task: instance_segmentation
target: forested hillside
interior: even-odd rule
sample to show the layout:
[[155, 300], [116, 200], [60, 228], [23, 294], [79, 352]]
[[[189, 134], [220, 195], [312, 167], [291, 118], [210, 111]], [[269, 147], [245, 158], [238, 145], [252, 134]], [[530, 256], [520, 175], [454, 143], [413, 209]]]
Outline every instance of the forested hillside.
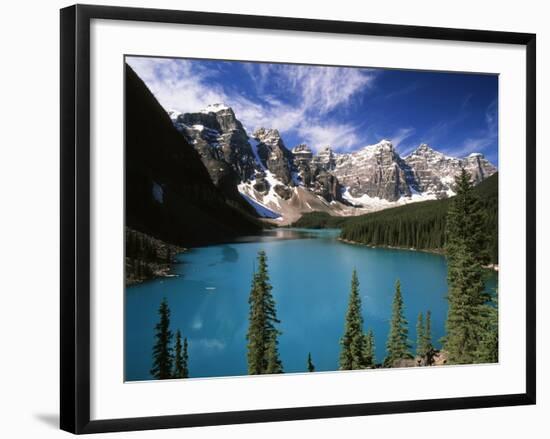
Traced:
[[333, 228], [339, 228], [343, 226], [347, 219], [346, 217], [340, 217], [331, 215], [326, 212], [319, 212], [315, 211], [306, 213], [300, 217], [297, 221], [290, 225], [293, 227], [314, 229]]
[[[451, 199], [444, 199], [415, 203], [402, 206], [347, 219], [342, 224], [341, 238], [346, 240], [374, 246], [388, 246], [429, 250], [443, 250], [445, 243], [445, 234], [447, 213]], [[485, 229], [488, 239], [488, 250], [493, 263], [498, 263], [498, 174], [494, 174], [474, 188], [474, 192], [478, 195], [485, 215]]]

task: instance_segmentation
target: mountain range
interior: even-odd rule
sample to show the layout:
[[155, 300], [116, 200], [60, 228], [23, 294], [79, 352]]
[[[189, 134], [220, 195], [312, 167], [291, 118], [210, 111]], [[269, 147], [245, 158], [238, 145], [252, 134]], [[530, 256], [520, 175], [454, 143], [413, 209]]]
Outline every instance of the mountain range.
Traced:
[[328, 145], [315, 154], [306, 143], [287, 148], [279, 131], [274, 128], [260, 128], [250, 134], [238, 119], [232, 108], [223, 104], [213, 104], [198, 113], [167, 112], [174, 126], [197, 152], [212, 181], [225, 197], [239, 204], [243, 199], [254, 209], [258, 216], [270, 219], [281, 225], [295, 222], [303, 213], [318, 211], [344, 216], [357, 215], [418, 201], [445, 198], [454, 195], [454, 178], [464, 167], [471, 175], [476, 185], [498, 171], [481, 153], [474, 153], [464, 158], [450, 157], [423, 143], [408, 155], [402, 158], [388, 139], [350, 153], [337, 153]]

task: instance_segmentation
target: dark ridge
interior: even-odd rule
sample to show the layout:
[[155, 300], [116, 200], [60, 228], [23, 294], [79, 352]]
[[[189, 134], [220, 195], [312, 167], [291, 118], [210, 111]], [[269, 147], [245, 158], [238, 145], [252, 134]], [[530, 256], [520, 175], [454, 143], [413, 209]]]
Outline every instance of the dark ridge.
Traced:
[[258, 233], [263, 227], [255, 218], [228, 204], [228, 200], [212, 182], [197, 152], [176, 129], [164, 110], [134, 71], [126, 64], [125, 69], [125, 108], [126, 112], [125, 131], [125, 158], [126, 164], [125, 187], [126, 198], [125, 203], [126, 226], [172, 244], [183, 246], [196, 246], [231, 240], [237, 236]]

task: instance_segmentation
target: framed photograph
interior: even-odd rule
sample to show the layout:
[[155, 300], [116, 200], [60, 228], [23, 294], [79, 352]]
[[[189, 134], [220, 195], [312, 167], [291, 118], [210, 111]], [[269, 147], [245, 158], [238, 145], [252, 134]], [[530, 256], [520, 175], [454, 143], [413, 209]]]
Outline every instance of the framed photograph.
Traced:
[[61, 10], [61, 428], [74, 433], [87, 433], [535, 404], [535, 38], [533, 34], [195, 12], [76, 5]]

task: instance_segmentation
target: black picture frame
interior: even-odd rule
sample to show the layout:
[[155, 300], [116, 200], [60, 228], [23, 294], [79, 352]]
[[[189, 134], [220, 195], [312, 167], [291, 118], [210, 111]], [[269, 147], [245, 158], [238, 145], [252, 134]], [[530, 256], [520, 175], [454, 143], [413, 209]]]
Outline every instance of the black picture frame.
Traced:
[[[75, 5], [60, 10], [60, 69], [61, 109], [60, 113], [61, 155], [61, 219], [60, 364], [60, 428], [75, 434], [279, 421], [411, 412], [417, 412], [535, 404], [536, 398], [536, 204], [536, 34], [352, 22], [167, 10], [81, 5]], [[214, 413], [188, 414], [120, 419], [90, 420], [90, 148], [90, 23], [92, 19], [122, 20], [263, 29], [362, 35], [521, 45], [526, 47], [526, 145], [527, 149], [526, 236], [526, 386], [526, 393], [502, 395], [291, 408]]]

